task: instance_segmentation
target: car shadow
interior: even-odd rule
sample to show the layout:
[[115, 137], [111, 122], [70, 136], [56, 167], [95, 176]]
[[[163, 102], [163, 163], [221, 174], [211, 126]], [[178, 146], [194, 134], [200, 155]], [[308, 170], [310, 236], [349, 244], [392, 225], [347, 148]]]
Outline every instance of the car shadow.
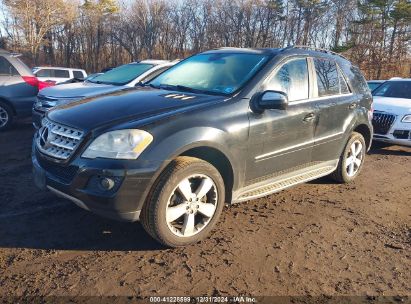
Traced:
[[329, 176], [325, 176], [320, 178], [307, 182], [307, 184], [320, 185], [325, 185], [338, 184], [337, 182], [330, 177]]
[[89, 212], [79, 208], [68, 201], [57, 199], [48, 202], [50, 206], [43, 208], [36, 208], [27, 214], [23, 211], [12, 214], [8, 217], [3, 214], [0, 220], [0, 248], [20, 248], [54, 250], [105, 251], [150, 251], [167, 249], [149, 236], [145, 231], [139, 222], [133, 223], [113, 221], [99, 217]]
[[373, 145], [368, 153], [368, 154], [373, 155], [385, 155], [404, 156], [410, 156], [411, 154], [411, 147], [399, 146], [378, 145], [373, 144]]

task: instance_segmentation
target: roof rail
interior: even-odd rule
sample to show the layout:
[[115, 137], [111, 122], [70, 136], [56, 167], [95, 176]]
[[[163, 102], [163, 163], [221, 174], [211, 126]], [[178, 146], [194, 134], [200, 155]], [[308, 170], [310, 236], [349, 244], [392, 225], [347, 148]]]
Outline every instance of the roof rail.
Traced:
[[284, 50], [296, 48], [300, 49], [304, 49], [316, 51], [321, 52], [338, 56], [348, 61], [349, 61], [349, 59], [342, 55], [338, 53], [334, 52], [330, 50], [315, 47], [300, 45], [293, 45], [286, 47]]

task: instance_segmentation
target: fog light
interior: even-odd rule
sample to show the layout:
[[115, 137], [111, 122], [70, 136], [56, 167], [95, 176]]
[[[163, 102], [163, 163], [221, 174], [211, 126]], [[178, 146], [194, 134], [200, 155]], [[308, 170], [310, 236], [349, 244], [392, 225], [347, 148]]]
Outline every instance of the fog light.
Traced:
[[107, 178], [102, 178], [100, 181], [100, 183], [103, 189], [107, 190], [111, 190], [114, 186], [115, 185], [115, 181], [113, 179], [109, 178], [105, 177]]

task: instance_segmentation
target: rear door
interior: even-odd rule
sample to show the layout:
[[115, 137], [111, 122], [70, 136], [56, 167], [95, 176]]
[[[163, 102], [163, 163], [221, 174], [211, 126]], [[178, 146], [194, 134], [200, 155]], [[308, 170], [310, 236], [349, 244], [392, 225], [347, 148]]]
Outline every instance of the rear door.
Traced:
[[316, 114], [315, 106], [309, 101], [310, 91], [310, 86], [308, 64], [306, 56], [289, 59], [274, 70], [273, 74], [263, 86], [263, 90], [271, 90], [284, 92], [288, 95], [289, 105], [286, 110], [267, 110], [260, 114], [250, 113], [250, 158], [247, 163], [246, 178], [248, 183], [251, 184], [257, 179], [262, 177], [267, 179], [271, 176], [287, 170], [292, 170], [310, 163], [313, 145]]
[[339, 158], [344, 144], [345, 137], [344, 136], [345, 132], [353, 118], [357, 105], [355, 97], [352, 93], [342, 72], [337, 63], [333, 60], [322, 58], [312, 58], [309, 63], [312, 67], [314, 83], [313, 100], [316, 106], [319, 110], [317, 126], [315, 132], [315, 145], [313, 149], [313, 161], [324, 161], [335, 160]]

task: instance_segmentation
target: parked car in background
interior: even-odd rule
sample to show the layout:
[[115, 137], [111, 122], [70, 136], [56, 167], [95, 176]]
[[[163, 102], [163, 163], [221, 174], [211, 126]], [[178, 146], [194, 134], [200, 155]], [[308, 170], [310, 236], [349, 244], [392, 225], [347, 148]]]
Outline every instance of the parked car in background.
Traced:
[[46, 85], [38, 80], [27, 66], [18, 58], [21, 55], [8, 52], [0, 49], [0, 130], [4, 130], [10, 127], [15, 116], [22, 117], [29, 116], [38, 91]]
[[340, 183], [353, 181], [360, 173], [372, 136], [371, 115], [372, 96], [361, 71], [342, 56], [322, 50], [317, 51], [306, 47], [290, 47], [283, 49], [247, 49], [225, 48], [197, 54], [182, 61], [138, 89], [111, 93], [63, 106], [48, 112], [34, 138], [32, 159], [36, 184], [40, 189], [48, 189], [86, 209], [107, 217], [131, 221], [140, 219], [147, 232], [158, 241], [168, 246], [182, 246], [194, 243], [208, 235], [217, 222], [225, 203], [249, 201], [329, 174]]
[[79, 79], [83, 79], [87, 77], [87, 72], [81, 69], [77, 69], [57, 67], [34, 67], [33, 72], [39, 80], [44, 81], [54, 82], [57, 84], [74, 78]]
[[387, 80], [370, 80], [368, 81], [367, 82], [367, 83], [371, 91], [373, 91]]
[[411, 146], [411, 79], [407, 79], [395, 78], [384, 83], [373, 92], [374, 98], [374, 116], [373, 120], [374, 130], [374, 140], [377, 141], [392, 144]]
[[33, 123], [36, 128], [40, 127], [41, 120], [44, 116], [45, 112], [56, 106], [107, 93], [118, 91], [129, 88], [134, 87], [142, 82], [148, 81], [173, 66], [176, 62], [160, 60], [143, 60], [145, 61], [136, 62], [120, 66], [86, 81], [59, 85], [42, 91], [38, 96], [33, 109]]

